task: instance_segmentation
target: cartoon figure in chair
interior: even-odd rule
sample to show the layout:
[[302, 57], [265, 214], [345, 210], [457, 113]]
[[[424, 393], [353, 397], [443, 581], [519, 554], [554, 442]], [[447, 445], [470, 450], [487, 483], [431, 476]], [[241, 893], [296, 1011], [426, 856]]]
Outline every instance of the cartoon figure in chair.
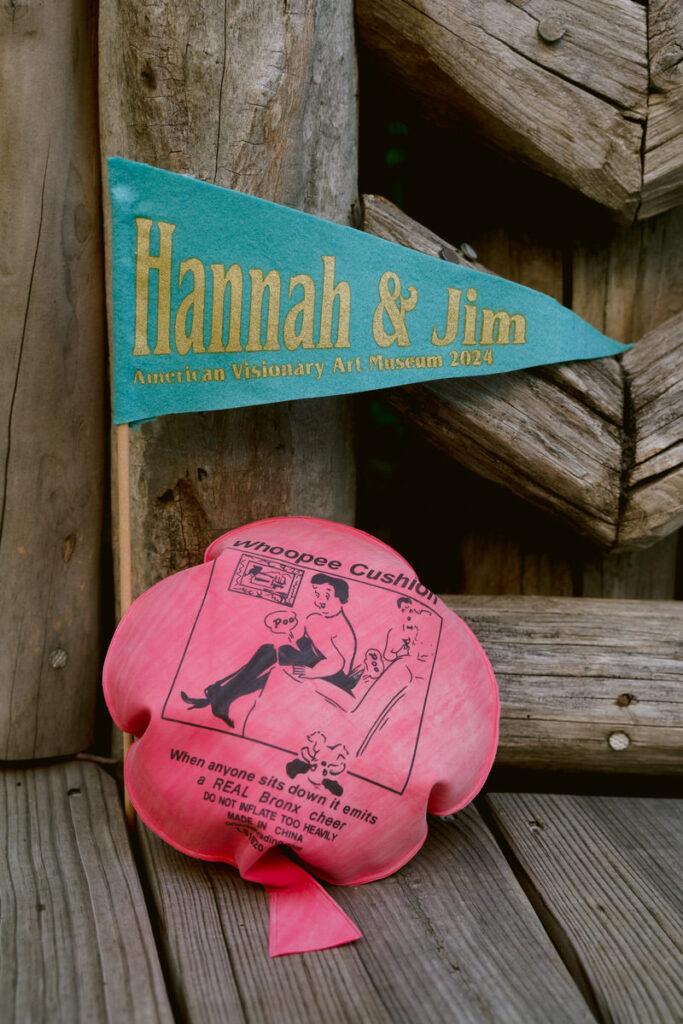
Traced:
[[233, 672], [206, 687], [203, 697], [193, 697], [181, 691], [181, 699], [193, 709], [210, 706], [214, 715], [234, 729], [234, 724], [230, 711], [233, 700], [252, 693], [261, 694], [274, 667], [279, 664], [297, 681], [320, 680], [348, 694], [352, 693], [363, 671], [363, 666], [354, 670], [353, 664], [356, 653], [356, 635], [343, 609], [349, 597], [349, 586], [345, 580], [323, 573], [316, 573], [312, 578], [315, 611], [307, 616], [303, 633], [295, 643], [276, 647], [273, 643], [262, 644], [245, 664]]

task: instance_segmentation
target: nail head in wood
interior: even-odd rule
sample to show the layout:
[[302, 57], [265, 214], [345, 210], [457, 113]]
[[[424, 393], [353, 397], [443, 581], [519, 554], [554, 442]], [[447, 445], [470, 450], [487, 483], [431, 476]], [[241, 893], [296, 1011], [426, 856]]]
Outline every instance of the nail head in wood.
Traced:
[[64, 649], [56, 648], [49, 654], [49, 662], [52, 668], [59, 669], [65, 667], [68, 661], [68, 654]]
[[547, 17], [538, 22], [537, 33], [540, 39], [548, 44], [553, 44], [558, 42], [563, 38], [566, 33], [566, 27], [559, 18]]
[[630, 738], [626, 733], [618, 731], [619, 732], [613, 732], [609, 735], [608, 740], [609, 747], [616, 752], [620, 752], [626, 750], [630, 744]]
[[463, 255], [466, 258], [473, 261], [477, 260], [477, 253], [469, 243], [463, 242], [460, 247]]

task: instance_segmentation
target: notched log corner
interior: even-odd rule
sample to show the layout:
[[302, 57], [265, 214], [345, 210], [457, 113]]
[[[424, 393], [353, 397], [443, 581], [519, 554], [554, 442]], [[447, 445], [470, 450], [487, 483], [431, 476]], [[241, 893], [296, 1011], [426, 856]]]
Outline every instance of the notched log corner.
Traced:
[[[386, 392], [390, 400], [428, 440], [461, 464], [561, 518], [572, 528], [608, 549], [625, 550], [649, 547], [683, 523], [683, 313], [652, 331], [623, 355], [585, 362], [579, 361], [497, 375], [408, 386]], [[454, 261], [486, 271], [380, 196], [363, 197], [364, 230], [442, 259], [446, 250]]]
[[570, 4], [548, 4], [543, 0], [480, 0], [476, 4], [463, 0], [423, 0], [419, 5], [400, 0], [356, 0], [359, 34], [363, 44], [409, 87], [430, 115], [452, 131], [454, 122], [463, 122], [502, 150], [604, 206], [626, 223], [650, 217], [683, 203], [683, 80], [679, 68], [683, 31], [683, 9], [671, 0], [575, 0]]

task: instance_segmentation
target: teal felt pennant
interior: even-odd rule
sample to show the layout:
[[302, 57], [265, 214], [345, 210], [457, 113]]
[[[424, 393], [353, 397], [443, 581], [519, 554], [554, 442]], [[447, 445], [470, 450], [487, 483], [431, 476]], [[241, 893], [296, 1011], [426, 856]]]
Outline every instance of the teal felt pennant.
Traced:
[[619, 354], [629, 348], [608, 338], [552, 298], [509, 281], [421, 254], [362, 232], [247, 195], [120, 158], [108, 160], [112, 218], [113, 380], [114, 423], [134, 422], [170, 413], [247, 406], [293, 399], [346, 394], [439, 379], [501, 373], [539, 365]]

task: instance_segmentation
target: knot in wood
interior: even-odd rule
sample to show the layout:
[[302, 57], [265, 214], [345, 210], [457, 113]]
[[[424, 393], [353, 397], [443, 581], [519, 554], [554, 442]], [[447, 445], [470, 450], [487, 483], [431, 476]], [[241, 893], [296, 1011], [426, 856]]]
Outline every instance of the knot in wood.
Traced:
[[558, 17], [553, 17], [549, 16], [540, 20], [537, 27], [537, 33], [540, 39], [547, 44], [554, 44], [560, 41], [566, 33], [566, 27]]
[[68, 661], [68, 654], [63, 648], [55, 648], [49, 655], [49, 662], [52, 668], [59, 669], [65, 667]]
[[609, 747], [616, 752], [621, 752], [628, 748], [631, 742], [629, 737], [626, 733], [617, 731], [619, 732], [614, 732], [609, 735], [608, 740]]
[[651, 87], [656, 91], [665, 91], [683, 75], [683, 46], [678, 45], [673, 49], [654, 55], [650, 67]]

